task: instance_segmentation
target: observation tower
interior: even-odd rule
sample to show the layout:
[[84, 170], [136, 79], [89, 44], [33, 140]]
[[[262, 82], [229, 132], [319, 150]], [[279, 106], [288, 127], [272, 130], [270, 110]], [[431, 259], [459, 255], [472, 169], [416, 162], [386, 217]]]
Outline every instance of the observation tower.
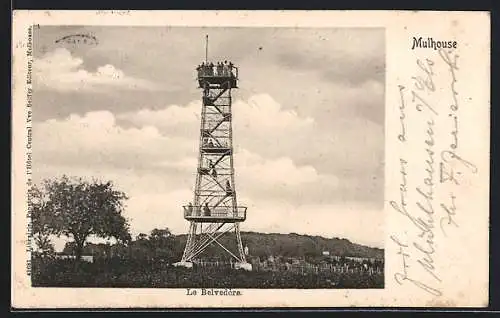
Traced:
[[[232, 90], [238, 88], [238, 68], [230, 62], [226, 61], [209, 62], [206, 57], [205, 61], [197, 69], [197, 78], [198, 86], [202, 91], [202, 101], [198, 163], [193, 201], [184, 206], [184, 217], [189, 223], [189, 232], [187, 241], [181, 261], [173, 265], [178, 266], [193, 267], [193, 261], [202, 259], [204, 250], [216, 244], [231, 256], [235, 261], [235, 268], [239, 269], [252, 270], [251, 264], [247, 262], [242, 244], [240, 232], [240, 223], [246, 221], [246, 207], [238, 205], [237, 200], [233, 161], [232, 108]], [[220, 240], [223, 236], [232, 236], [229, 241], [236, 240], [236, 250], [233, 244], [223, 245]], [[208, 35], [206, 54], [208, 50]], [[229, 245], [233, 246], [232, 251]]]

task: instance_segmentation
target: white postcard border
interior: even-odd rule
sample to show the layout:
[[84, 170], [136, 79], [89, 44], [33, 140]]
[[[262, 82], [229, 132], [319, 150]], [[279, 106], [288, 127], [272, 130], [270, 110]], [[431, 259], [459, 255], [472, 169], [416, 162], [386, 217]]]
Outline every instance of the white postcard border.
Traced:
[[[324, 11], [309, 12], [235, 11], [231, 12], [157, 11], [15, 11], [13, 19], [13, 131], [12, 176], [14, 181], [12, 191], [12, 305], [17, 308], [58, 308], [102, 307], [111, 308], [147, 307], [293, 307], [396, 306], [441, 306], [476, 307], [487, 306], [488, 295], [489, 159], [489, 115], [490, 23], [488, 13], [480, 12]], [[26, 52], [28, 27], [39, 25], [97, 25], [218, 26], [373, 27], [386, 28], [386, 148], [385, 152], [386, 202], [385, 288], [380, 290], [277, 290], [241, 289], [243, 295], [233, 297], [187, 296], [185, 289], [32, 288], [26, 272], [28, 255], [26, 244], [28, 223], [26, 216], [27, 107], [27, 87], [26, 82], [28, 59]], [[411, 158], [411, 171], [422, 171], [425, 160], [422, 144], [425, 137], [421, 127], [424, 115], [416, 113], [409, 94], [406, 98], [408, 135], [412, 135], [407, 144], [402, 144], [397, 138], [400, 132], [401, 100], [398, 88], [400, 84], [411, 90], [413, 76], [418, 76], [417, 59], [431, 58], [436, 65], [439, 60], [437, 51], [430, 49], [411, 50], [412, 36], [458, 41], [460, 57], [457, 89], [463, 89], [458, 93], [468, 96], [460, 110], [460, 138], [461, 151], [477, 168], [477, 173], [466, 176], [465, 185], [454, 191], [458, 198], [456, 221], [460, 226], [446, 237], [436, 232], [435, 239], [437, 245], [433, 261], [439, 276], [442, 295], [436, 296], [422, 290], [406, 280], [399, 284], [394, 275], [402, 272], [400, 248], [391, 238], [413, 231], [406, 218], [392, 208], [389, 201], [400, 199], [400, 157]], [[443, 128], [446, 124], [443, 118], [436, 120], [436, 143], [447, 142], [450, 132]], [[437, 91], [441, 99], [449, 93], [441, 78]], [[445, 198], [450, 189], [442, 187], [435, 192], [436, 199]], [[417, 235], [411, 232], [406, 238], [410, 241]], [[409, 178], [417, 181], [416, 175]]]

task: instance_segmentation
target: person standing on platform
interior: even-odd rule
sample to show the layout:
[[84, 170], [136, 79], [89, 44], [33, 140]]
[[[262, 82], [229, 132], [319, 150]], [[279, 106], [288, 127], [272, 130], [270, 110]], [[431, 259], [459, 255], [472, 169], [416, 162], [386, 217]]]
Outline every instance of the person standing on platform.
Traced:
[[218, 62], [217, 65], [217, 76], [223, 76], [223, 66], [222, 62]]
[[200, 69], [201, 73], [201, 76], [206, 76], [207, 74], [207, 66], [204, 61], [201, 65]]
[[193, 212], [193, 206], [191, 202], [190, 201], [188, 205], [187, 212], [188, 216], [191, 216]]
[[210, 66], [208, 62], [205, 64], [204, 71], [204, 76], [210, 76]]
[[205, 202], [204, 211], [204, 216], [210, 216], [211, 212], [210, 214], [210, 207], [209, 209], [208, 204], [209, 203]]
[[202, 69], [203, 69], [202, 65], [198, 65], [198, 67], [196, 69], [198, 78], [202, 76]]
[[227, 61], [228, 60], [224, 61], [223, 70], [223, 76], [227, 77], [228, 75], [229, 77], [229, 66]]
[[211, 62], [209, 65], [209, 70], [210, 74], [208, 75], [213, 76], [214, 74], [214, 64]]

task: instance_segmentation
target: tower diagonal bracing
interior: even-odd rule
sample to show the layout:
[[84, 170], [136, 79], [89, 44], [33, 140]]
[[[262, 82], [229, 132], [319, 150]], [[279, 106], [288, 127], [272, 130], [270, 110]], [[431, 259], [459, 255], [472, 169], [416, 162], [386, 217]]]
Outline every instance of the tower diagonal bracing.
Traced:
[[[231, 64], [223, 63], [215, 65], [207, 62], [198, 67], [197, 81], [202, 91], [202, 104], [200, 130], [198, 164], [196, 172], [196, 178], [193, 201], [184, 207], [184, 217], [189, 223], [189, 232], [182, 259], [177, 265], [191, 267], [193, 262], [203, 258], [203, 253], [212, 246], [217, 246], [234, 260], [237, 267], [251, 270], [251, 265], [247, 263], [242, 243], [240, 231], [240, 223], [246, 220], [246, 207], [238, 205], [236, 191], [233, 155], [232, 106], [232, 90], [237, 88], [238, 76], [238, 69]], [[233, 244], [226, 244], [229, 237]]]

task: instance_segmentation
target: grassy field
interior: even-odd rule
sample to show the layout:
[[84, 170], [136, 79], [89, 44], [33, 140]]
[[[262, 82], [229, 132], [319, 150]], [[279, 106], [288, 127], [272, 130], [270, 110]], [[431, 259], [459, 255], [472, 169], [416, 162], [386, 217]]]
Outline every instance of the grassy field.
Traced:
[[144, 288], [281, 288], [307, 289], [324, 288], [384, 288], [384, 274], [352, 273], [335, 273], [331, 272], [315, 273], [297, 273], [286, 271], [252, 271], [236, 270], [229, 268], [216, 268], [196, 267], [190, 269], [174, 267], [167, 263], [160, 261], [153, 261], [116, 258], [105, 260], [99, 260], [93, 263], [82, 262], [78, 264], [73, 260], [34, 259], [32, 263], [32, 286], [37, 287], [111, 287]]

